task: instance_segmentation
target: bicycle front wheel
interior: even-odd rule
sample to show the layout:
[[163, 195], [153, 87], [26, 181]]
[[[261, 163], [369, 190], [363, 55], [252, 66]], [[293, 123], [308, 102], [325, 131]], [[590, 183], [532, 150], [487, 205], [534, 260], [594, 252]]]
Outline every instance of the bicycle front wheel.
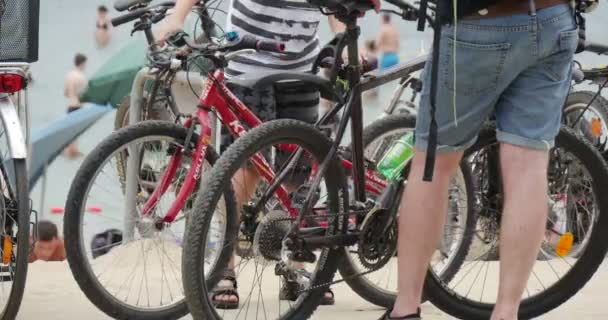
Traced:
[[[176, 201], [186, 175], [193, 167], [192, 159], [184, 150], [188, 133], [187, 129], [170, 122], [150, 120], [118, 130], [102, 141], [87, 157], [78, 171], [71, 186], [66, 203], [64, 230], [67, 258], [75, 279], [86, 296], [103, 312], [115, 319], [178, 319], [188, 313], [181, 281], [181, 270], [180, 265], [184, 235], [194, 199], [195, 192], [184, 202], [181, 210], [172, 223], [159, 222]], [[228, 230], [227, 226], [236, 223], [228, 219], [234, 217], [234, 197], [231, 188], [222, 191], [221, 209], [214, 216], [213, 224], [222, 238]], [[153, 207], [145, 216], [142, 210], [163, 182], [171, 160], [179, 152], [181, 157], [165, 191], [161, 193]], [[214, 165], [218, 155], [209, 146], [200, 168], [199, 181], [206, 179], [210, 167]], [[136, 191], [131, 199], [126, 178], [130, 174], [136, 181]], [[139, 163], [134, 172], [129, 172], [126, 164], [134, 156]], [[195, 133], [190, 141], [190, 151], [199, 140]], [[224, 263], [218, 260], [214, 264]]]
[[[605, 231], [608, 227], [608, 199], [602, 194], [608, 187], [608, 170], [598, 151], [584, 139], [579, 138], [568, 128], [562, 128], [556, 139], [555, 146], [550, 152], [548, 176], [548, 193], [549, 210], [545, 238], [525, 289], [519, 312], [519, 319], [530, 319], [541, 315], [559, 306], [579, 291], [589, 280], [604, 260], [608, 247], [608, 235]], [[496, 302], [499, 279], [499, 244], [500, 216], [503, 196], [500, 190], [492, 187], [492, 183], [496, 181], [492, 167], [498, 147], [493, 126], [483, 129], [477, 142], [464, 156], [471, 161], [479, 194], [478, 201], [480, 207], [476, 233], [479, 240], [474, 242], [468, 257], [452, 281], [444, 281], [431, 270], [427, 276], [425, 291], [431, 302], [445, 312], [462, 319], [488, 319]], [[559, 245], [562, 236], [568, 233], [574, 238], [570, 248]]]
[[[318, 130], [306, 123], [294, 120], [276, 120], [258, 126], [237, 140], [222, 156], [210, 173], [211, 177], [200, 191], [196, 201], [194, 214], [188, 228], [182, 264], [183, 281], [189, 308], [194, 319], [307, 319], [317, 307], [326, 285], [331, 282], [343, 252], [322, 244], [317, 248], [303, 250], [295, 244], [305, 245], [296, 240], [291, 248], [285, 240], [291, 228], [300, 228], [294, 221], [301, 216], [309, 227], [307, 231], [315, 233], [317, 240], [327, 239], [346, 227], [347, 220], [343, 214], [348, 202], [343, 171], [338, 162], [330, 160], [328, 169], [322, 177], [319, 194], [314, 196], [313, 212], [301, 212], [301, 200], [311, 189], [308, 185], [312, 163], [322, 163], [331, 146], [331, 141]], [[252, 236], [253, 255], [234, 258], [225, 268], [234, 272], [233, 284], [228, 294], [234, 296], [236, 288], [240, 297], [239, 305], [229, 307], [217, 298], [226, 294], [225, 287], [216, 288], [215, 284], [222, 280], [223, 274], [210, 275], [205, 282], [200, 273], [206, 268], [205, 260], [223, 252], [233, 253], [238, 237], [221, 242], [209, 241], [214, 232], [211, 222], [223, 189], [232, 184], [242, 202], [240, 206], [241, 231]], [[288, 171], [278, 170], [285, 173], [285, 179], [280, 181], [291, 195], [280, 194], [267, 188], [282, 174], [274, 175], [272, 167], [283, 167], [288, 161], [281, 162], [285, 146], [304, 149], [303, 157]], [[258, 171], [265, 179], [252, 178], [251, 158], [255, 155], [264, 158], [269, 165]], [[266, 193], [269, 197], [263, 200]]]

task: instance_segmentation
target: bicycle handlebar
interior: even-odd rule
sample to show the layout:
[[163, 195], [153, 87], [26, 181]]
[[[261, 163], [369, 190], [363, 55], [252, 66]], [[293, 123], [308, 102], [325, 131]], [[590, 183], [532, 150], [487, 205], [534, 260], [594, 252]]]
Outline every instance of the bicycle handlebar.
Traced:
[[[388, 12], [399, 15], [403, 19], [407, 21], [416, 21], [420, 15], [420, 9], [411, 4], [406, 1], [402, 0], [386, 0], [386, 2], [391, 4], [397, 7], [402, 10], [402, 14], [391, 10], [382, 10], [380, 11]], [[434, 18], [425, 11], [426, 19], [433, 27], [434, 22]], [[434, 9], [431, 7], [427, 7], [432, 11]]]
[[171, 8], [176, 4], [173, 2], [164, 2], [157, 5], [151, 7], [138, 9], [112, 19], [111, 22], [114, 27], [139, 19], [147, 13], [152, 13], [156, 9], [160, 9], [158, 8], [164, 9]]
[[177, 47], [182, 47], [186, 46], [196, 51], [207, 52], [211, 52], [215, 51], [224, 52], [236, 51], [240, 50], [251, 49], [258, 51], [281, 53], [285, 51], [285, 46], [283, 43], [259, 40], [251, 35], [246, 35], [228, 43], [221, 45], [211, 44], [205, 43], [201, 44], [197, 44], [188, 39], [188, 35], [183, 32], [179, 32], [171, 34], [167, 38], [167, 42], [171, 45]]
[[111, 24], [115, 27], [119, 26], [126, 23], [139, 19], [142, 16], [150, 10], [147, 9], [138, 9], [123, 15], [111, 19]]

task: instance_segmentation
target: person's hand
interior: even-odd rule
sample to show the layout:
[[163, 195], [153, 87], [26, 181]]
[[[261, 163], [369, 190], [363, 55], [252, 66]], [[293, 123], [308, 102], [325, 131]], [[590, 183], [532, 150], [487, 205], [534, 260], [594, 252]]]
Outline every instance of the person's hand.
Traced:
[[183, 22], [177, 21], [170, 16], [161, 24], [157, 32], [156, 37], [159, 44], [164, 44], [167, 37], [169, 35], [172, 33], [182, 30], [183, 26]]
[[372, 4], [375, 11], [378, 12], [379, 12], [380, 8], [381, 8], [381, 4], [380, 1], [382, 0], [369, 0]]

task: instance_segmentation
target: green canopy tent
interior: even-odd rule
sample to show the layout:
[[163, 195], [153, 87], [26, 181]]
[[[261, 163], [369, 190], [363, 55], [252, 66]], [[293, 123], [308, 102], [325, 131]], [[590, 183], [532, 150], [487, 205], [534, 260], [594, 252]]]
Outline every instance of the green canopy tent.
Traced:
[[89, 81], [87, 89], [81, 96], [81, 101], [104, 105], [109, 104], [114, 107], [118, 107], [124, 97], [130, 94], [132, 84], [137, 73], [146, 64], [146, 53], [147, 47], [145, 42], [140, 39], [134, 39], [126, 46], [106, 62], [94, 75]]

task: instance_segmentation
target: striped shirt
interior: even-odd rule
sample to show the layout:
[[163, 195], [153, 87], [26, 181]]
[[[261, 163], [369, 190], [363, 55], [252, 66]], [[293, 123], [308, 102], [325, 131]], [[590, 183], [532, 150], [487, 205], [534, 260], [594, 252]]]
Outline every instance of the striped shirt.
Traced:
[[311, 5], [305, 0], [232, 0], [229, 13], [227, 30], [237, 32], [240, 36], [249, 34], [263, 40], [281, 42], [285, 44], [285, 53], [279, 54], [275, 53], [261, 52], [253, 54], [242, 55], [229, 62], [226, 72], [228, 77], [264, 71], [280, 70], [299, 71], [309, 71], [320, 49], [319, 40], [317, 34], [320, 20], [323, 16], [317, 7]]

